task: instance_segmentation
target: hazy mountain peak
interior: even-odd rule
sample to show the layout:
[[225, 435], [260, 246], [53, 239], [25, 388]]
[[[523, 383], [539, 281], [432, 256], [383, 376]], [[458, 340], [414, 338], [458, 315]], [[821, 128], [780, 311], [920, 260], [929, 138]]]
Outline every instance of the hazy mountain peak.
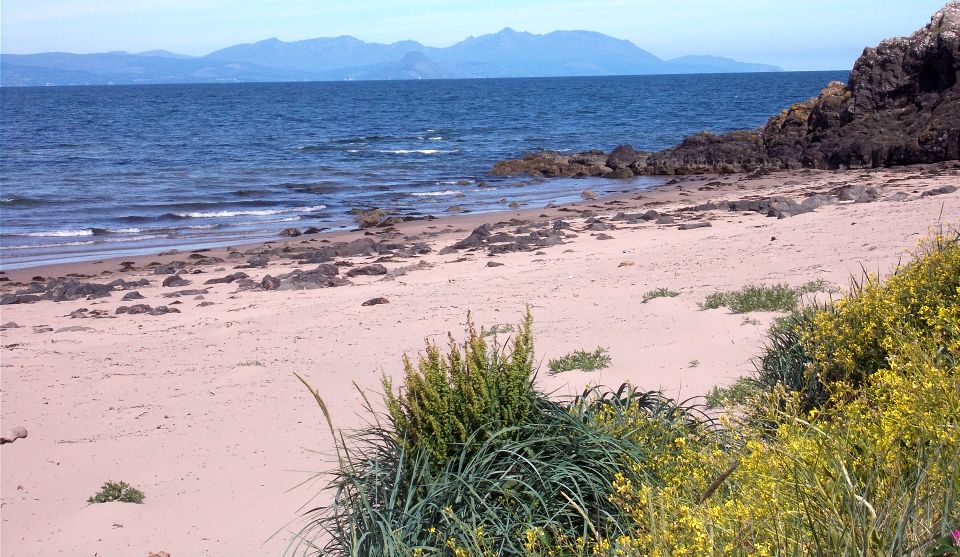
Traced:
[[746, 64], [715, 56], [687, 56], [665, 61], [629, 41], [593, 31], [561, 30], [539, 35], [507, 26], [495, 33], [471, 37], [445, 48], [427, 47], [411, 39], [388, 44], [370, 43], [349, 35], [316, 38], [287, 42], [274, 37], [253, 43], [238, 44], [195, 58], [160, 50], [131, 54], [124, 52], [90, 55], [51, 53], [28, 55], [2, 55], [2, 85], [199, 82], [214, 81], [267, 81], [363, 79], [402, 79], [631, 75], [666, 73], [692, 73], [766, 71], [780, 71], [775, 66]]

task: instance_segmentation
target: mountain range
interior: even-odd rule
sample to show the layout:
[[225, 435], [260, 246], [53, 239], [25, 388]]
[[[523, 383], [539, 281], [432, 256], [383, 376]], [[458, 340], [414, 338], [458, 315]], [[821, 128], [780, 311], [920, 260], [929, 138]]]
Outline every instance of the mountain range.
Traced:
[[368, 43], [350, 36], [323, 38], [286, 42], [274, 38], [254, 43], [237, 44], [200, 57], [181, 55], [162, 50], [137, 53], [113, 52], [92, 54], [49, 53], [0, 55], [0, 86], [247, 82], [431, 79], [622, 75], [701, 73], [773, 72], [783, 70], [776, 66], [740, 62], [716, 56], [686, 56], [669, 60], [661, 59], [629, 41], [590, 31], [557, 31], [540, 35], [506, 28], [497, 33], [469, 38], [445, 48], [429, 47], [410, 40], [388, 44]]

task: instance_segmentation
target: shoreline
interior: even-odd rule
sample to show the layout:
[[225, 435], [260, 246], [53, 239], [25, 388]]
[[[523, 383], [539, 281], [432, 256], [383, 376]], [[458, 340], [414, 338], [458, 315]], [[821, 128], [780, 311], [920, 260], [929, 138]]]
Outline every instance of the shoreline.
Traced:
[[[413, 218], [410, 222], [432, 220], [471, 215], [489, 215], [512, 212], [507, 206], [508, 201], [516, 201], [528, 210], [533, 210], [534, 203], [541, 203], [546, 196], [546, 204], [568, 205], [585, 189], [605, 191], [623, 190], [625, 185], [637, 193], [661, 186], [668, 179], [661, 177], [643, 177], [631, 181], [590, 179], [570, 178], [543, 179], [512, 177], [522, 185], [502, 192], [500, 206], [492, 209], [487, 202], [478, 201], [475, 209], [463, 202], [461, 196], [452, 195], [444, 198], [447, 202], [434, 206], [425, 206], [423, 211], [412, 211], [410, 207], [381, 207], [390, 217]], [[121, 248], [98, 253], [82, 251], [34, 255], [47, 260], [15, 261], [12, 265], [5, 262], [11, 257], [0, 257], [0, 271], [6, 271], [88, 263], [99, 260], [107, 261], [133, 257], [144, 257], [173, 250], [187, 252], [203, 249], [224, 249], [230, 247], [246, 248], [256, 244], [271, 243], [283, 238], [279, 233], [281, 229], [274, 227], [272, 238], [264, 232], [252, 231], [246, 234], [247, 238], [219, 239], [215, 236], [190, 238], [191, 243]], [[356, 228], [356, 223], [327, 225], [309, 220], [302, 220], [298, 222], [290, 222], [288, 228], [319, 231], [304, 236], [316, 236], [363, 231]], [[534, 184], [548, 182], [567, 182], [568, 192], [564, 194], [550, 190], [535, 193], [527, 191]], [[487, 183], [478, 178], [474, 187], [498, 192], [501, 187], [479, 186], [476, 183]], [[447, 212], [450, 207], [464, 205], [463, 211]], [[100, 246], [112, 244], [101, 242]], [[122, 245], [121, 241], [113, 245]]]
[[[6, 273], [0, 291], [9, 294], [26, 275], [93, 274], [92, 282], [149, 280], [152, 284], [99, 298], [3, 305], [2, 322], [19, 324], [2, 330], [1, 417], [5, 428], [23, 425], [30, 435], [2, 448], [2, 486], [4, 556], [49, 554], [50, 546], [66, 554], [134, 555], [163, 550], [175, 555], [282, 554], [299, 510], [316, 491], [311, 487], [286, 491], [326, 468], [333, 445], [315, 402], [293, 375], [298, 372], [321, 391], [337, 428], [359, 425], [362, 400], [354, 385], [377, 394], [381, 373], [401, 377], [401, 354], [422, 351], [424, 337], [442, 342], [450, 331], [459, 339], [469, 310], [478, 326], [516, 324], [527, 303], [533, 311], [540, 388], [559, 397], [579, 393], [586, 384], [617, 385], [625, 381], [679, 398], [699, 396], [748, 372], [774, 314], [702, 310], [697, 305], [710, 293], [756, 284], [802, 284], [819, 279], [841, 290], [864, 269], [886, 275], [932, 226], [960, 219], [960, 193], [922, 194], [960, 183], [960, 162], [887, 169], [776, 172], [755, 178], [739, 175], [683, 177], [652, 192], [619, 195], [555, 208], [452, 216], [434, 221], [406, 223], [374, 237], [357, 232], [272, 241], [267, 266], [233, 269], [251, 256], [200, 266], [190, 264], [190, 253], [139, 258], [129, 271], [120, 271], [122, 258]], [[285, 257], [284, 248], [313, 250], [360, 238], [409, 246], [421, 241], [432, 249], [423, 255], [394, 249], [312, 263]], [[262, 278], [333, 265], [351, 285], [264, 290]], [[596, 372], [547, 373], [547, 362], [574, 350], [607, 347], [612, 366]], [[811, 211], [778, 220], [748, 206], [780, 195], [799, 201], [818, 194], [837, 199]], [[85, 504], [105, 480], [126, 481], [146, 493], [144, 504]], [[177, 259], [187, 262], [186, 286], [160, 286], [171, 274], [156, 274], [153, 269]], [[562, 243], [512, 251], [519, 237], [550, 238], [558, 228]], [[166, 314], [116, 313], [116, 308], [140, 303], [178, 309]], [[237, 272], [248, 273], [255, 287], [204, 282]], [[491, 232], [464, 249], [446, 250], [486, 224]], [[382, 264], [388, 274], [346, 276], [349, 271]], [[643, 302], [644, 294], [661, 287], [680, 295]], [[668, 226], [642, 217], [650, 209], [676, 220]], [[742, 200], [749, 202], [735, 211], [720, 204]], [[124, 301], [121, 296], [137, 290], [144, 299]], [[242, 251], [265, 251], [263, 243]], [[363, 305], [379, 297], [389, 303]]]

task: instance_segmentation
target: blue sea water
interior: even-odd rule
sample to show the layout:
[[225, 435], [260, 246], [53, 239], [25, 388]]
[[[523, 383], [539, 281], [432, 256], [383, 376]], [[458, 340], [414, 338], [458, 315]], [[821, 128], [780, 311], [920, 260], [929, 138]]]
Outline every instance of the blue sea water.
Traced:
[[0, 88], [0, 267], [10, 267], [270, 239], [289, 226], [348, 227], [352, 208], [387, 207], [405, 215], [441, 214], [452, 204], [477, 212], [503, 209], [502, 198], [534, 206], [573, 200], [586, 187], [603, 192], [648, 187], [659, 180], [641, 177], [632, 181], [494, 178], [487, 175], [494, 162], [538, 149], [572, 150], [609, 149], [625, 142], [645, 151], [665, 148], [696, 132], [755, 128], [790, 104], [814, 96], [831, 80], [846, 80], [846, 72], [801, 72], [793, 73], [367, 82]]

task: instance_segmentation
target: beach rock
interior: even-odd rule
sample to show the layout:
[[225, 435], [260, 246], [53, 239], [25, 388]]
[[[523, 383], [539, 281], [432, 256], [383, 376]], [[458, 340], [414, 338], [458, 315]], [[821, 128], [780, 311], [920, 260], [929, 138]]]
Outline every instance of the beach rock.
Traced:
[[390, 303], [388, 299], [383, 297], [376, 297], [366, 301], [361, 304], [363, 306], [372, 306], [377, 305], [386, 304]]
[[133, 300], [144, 299], [145, 297], [137, 291], [127, 292], [122, 298], [122, 301], [128, 301]]
[[804, 199], [800, 205], [803, 212], [809, 212], [823, 206], [836, 203], [835, 199], [827, 195], [821, 194], [815, 194]]
[[952, 185], [946, 185], [941, 187], [925, 191], [919, 196], [923, 197], [927, 197], [939, 195], [952, 193], [956, 192], [958, 188]]
[[517, 209], [521, 207], [521, 203], [517, 201], [512, 201], [508, 206], [508, 207], [513, 209]]
[[359, 228], [364, 229], [379, 226], [381, 222], [389, 213], [382, 209], [374, 208], [369, 210], [353, 209], [349, 212], [354, 215], [357, 221]]
[[[351, 284], [349, 281], [338, 276], [339, 271], [334, 265], [322, 264], [316, 268], [308, 271], [297, 269], [289, 273], [275, 277], [267, 276], [259, 283], [259, 287], [265, 290], [298, 290], [335, 287]], [[252, 284], [257, 287], [257, 282]]]
[[148, 279], [139, 279], [135, 281], [126, 281], [119, 278], [107, 284], [107, 285], [115, 289], [128, 290], [151, 285]]
[[594, 191], [590, 190], [585, 190], [581, 192], [581, 198], [584, 200], [591, 200], [596, 199], [597, 195]]
[[214, 305], [215, 305], [215, 303], [210, 301], [203, 301], [196, 307], [208, 307]]
[[675, 220], [672, 216], [666, 215], [658, 217], [654, 224], [663, 225], [675, 224]]
[[204, 282], [205, 285], [218, 284], [222, 284], [231, 283], [239, 279], [248, 278], [250, 276], [243, 272], [237, 272], [223, 277], [210, 279]]
[[836, 196], [841, 201], [852, 201], [856, 203], [865, 203], [872, 202], [878, 199], [880, 194], [878, 189], [872, 186], [852, 185], [833, 189], [830, 193]]
[[167, 277], [162, 283], [162, 287], [178, 287], [187, 286], [192, 283], [188, 280], [184, 279], [181, 275], [177, 274]]
[[610, 240], [615, 238], [613, 237], [603, 233], [601, 233], [596, 236], [597, 241], [598, 240]]
[[700, 222], [683, 223], [677, 228], [680, 230], [689, 230], [708, 227], [712, 226], [710, 222], [704, 221], [698, 221]]
[[350, 269], [346, 274], [347, 277], [368, 276], [385, 275], [387, 272], [386, 266], [378, 263], [363, 266]]
[[452, 247], [455, 249], [465, 249], [482, 247], [486, 238], [492, 235], [492, 226], [489, 224], [484, 224], [472, 231], [468, 237], [456, 243]]
[[154, 274], [172, 274], [186, 267], [186, 263], [182, 261], [174, 261], [164, 265], [159, 265], [154, 268]]
[[24, 288], [12, 293], [0, 295], [0, 305], [38, 302], [42, 300], [63, 301], [70, 301], [83, 298], [88, 299], [95, 299], [111, 296], [115, 288], [108, 284], [82, 283], [73, 278], [65, 278], [61, 277], [50, 281], [41, 282], [37, 281], [30, 283]]
[[255, 255], [247, 258], [247, 264], [252, 267], [265, 267], [269, 261], [269, 257], [265, 255]]
[[73, 311], [67, 316], [72, 319], [87, 318], [89, 310], [86, 308], [80, 308]]
[[162, 305], [155, 308], [153, 308], [147, 311], [148, 314], [153, 316], [164, 315], [170, 313], [181, 313], [179, 309], [173, 308], [163, 305]]
[[120, 306], [116, 308], [115, 313], [116, 315], [125, 314], [137, 314], [146, 313], [152, 309], [150, 305], [144, 304], [137, 304], [132, 306]]
[[615, 171], [626, 168], [638, 161], [639, 153], [630, 145], [622, 145], [613, 149], [605, 161], [605, 165]]
[[341, 257], [366, 256], [379, 253], [379, 244], [374, 240], [370, 238], [361, 238], [347, 243], [339, 244], [335, 247], [336, 255]]
[[0, 435], [0, 444], [6, 444], [15, 442], [19, 439], [23, 439], [28, 437], [28, 432], [26, 428], [22, 426], [18, 426], [12, 428], [2, 435]]
[[603, 175], [604, 178], [613, 179], [626, 179], [633, 178], [635, 175], [633, 171], [629, 168], [621, 168], [608, 173]]
[[275, 290], [279, 288], [281, 283], [280, 279], [272, 277], [271, 275], [265, 275], [261, 281], [260, 286], [263, 290]]
[[168, 298], [176, 298], [190, 296], [199, 296], [204, 295], [208, 293], [208, 289], [186, 289], [162, 294], [163, 297]]
[[283, 237], [299, 237], [302, 233], [299, 228], [292, 227], [281, 230], [279, 235]]
[[489, 261], [488, 263], [487, 261], [486, 267], [497, 267], [504, 266], [504, 264], [502, 263], [497, 262], [493, 261]]
[[11, 321], [1, 324], [0, 326], [0, 330], [10, 329], [17, 328], [21, 328], [21, 326], [15, 322]]

